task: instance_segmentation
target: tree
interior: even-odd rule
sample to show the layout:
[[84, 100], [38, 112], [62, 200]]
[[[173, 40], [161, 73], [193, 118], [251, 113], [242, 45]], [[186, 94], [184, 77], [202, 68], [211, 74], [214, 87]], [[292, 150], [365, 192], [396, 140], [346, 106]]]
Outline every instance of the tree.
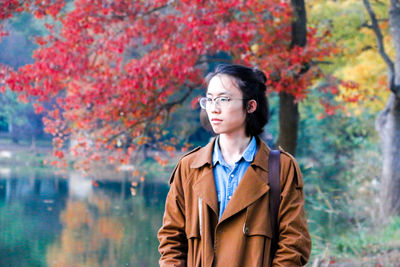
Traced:
[[[336, 43], [341, 48], [328, 65], [324, 65], [324, 71], [331, 73], [344, 80], [352, 80], [356, 86], [351, 90], [340, 88], [340, 92], [336, 97], [339, 102], [346, 101], [343, 108], [350, 118], [355, 116], [354, 120], [361, 120], [363, 129], [370, 129], [370, 119], [375, 118], [377, 113], [385, 108], [385, 104], [391, 92], [388, 87], [387, 81], [388, 77], [387, 66], [376, 47], [376, 36], [372, 28], [370, 17], [362, 1], [348, 0], [340, 2], [332, 1], [314, 1], [308, 5], [311, 25], [317, 24], [326, 26], [332, 33], [328, 41]], [[375, 1], [374, 10], [381, 34], [382, 44], [387, 55], [392, 58], [395, 54], [390, 31], [388, 15], [388, 10], [390, 6], [390, 1]], [[376, 151], [374, 147], [379, 145], [379, 136], [368, 130], [368, 149], [352, 149], [353, 153], [362, 155], [365, 162], [371, 160], [370, 156], [372, 151]], [[379, 167], [376, 171], [380, 172], [383, 164], [379, 164], [382, 156], [373, 152], [377, 156], [374, 167]], [[378, 177], [368, 170], [368, 180], [372, 183]], [[363, 176], [360, 171], [360, 167], [355, 166], [353, 173], [358, 173], [357, 180]], [[382, 204], [387, 201], [386, 196], [382, 195], [378, 198]], [[375, 191], [375, 186], [370, 185], [370, 192]], [[382, 218], [377, 217], [375, 222], [380, 223]], [[348, 162], [349, 170], [352, 164]], [[378, 207], [374, 208], [369, 210], [378, 210]], [[340, 177], [342, 181], [347, 179]], [[367, 204], [370, 205], [370, 199]]]
[[[294, 155], [296, 151], [299, 120], [299, 115], [298, 104], [294, 95], [284, 91], [279, 93], [280, 100], [279, 119], [280, 127], [278, 141], [277, 143], [289, 152]], [[291, 0], [291, 5], [294, 12], [294, 19], [292, 23], [290, 48], [299, 47], [305, 48], [307, 36], [306, 19], [306, 13], [304, 0]], [[309, 70], [306, 63], [296, 75], [300, 76]], [[297, 76], [293, 76], [296, 80]]]
[[[88, 162], [102, 158], [98, 151], [110, 151], [109, 161], [129, 162], [129, 156], [148, 140], [148, 132], [157, 141], [156, 148], [174, 152], [174, 141], [161, 139], [163, 126], [168, 114], [190, 97], [193, 90], [201, 86], [206, 64], [221, 59], [210, 57], [221, 51], [228, 53], [233, 62], [256, 66], [265, 71], [268, 77], [268, 86], [277, 92], [290, 94], [297, 102], [307, 96], [309, 86], [314, 79], [323, 75], [315, 64], [333, 51], [332, 45], [324, 41], [324, 35], [318, 36], [315, 29], [307, 29], [307, 48], [292, 40], [293, 11], [288, 1], [261, 1], [257, 0], [243, 1], [98, 1], [76, 0], [72, 10], [63, 9], [65, 1], [35, 1], [28, 5], [15, 0], [13, 12], [24, 10], [32, 12], [39, 18], [48, 13], [55, 22], [46, 24], [50, 35], [35, 39], [40, 47], [33, 54], [35, 62], [13, 71], [3, 72], [5, 85], [35, 102], [37, 111], [46, 113], [46, 130], [54, 136], [55, 153], [60, 159], [64, 158], [63, 148], [65, 141], [74, 136], [76, 141], [71, 149], [73, 154], [83, 156]], [[58, 102], [50, 109], [44, 109], [42, 103], [55, 98]]]
[[[309, 3], [307, 13], [309, 14], [308, 23], [312, 26], [329, 30], [332, 34], [328, 37], [329, 41], [336, 44], [339, 48], [335, 56], [329, 59], [329, 64], [323, 64], [324, 72], [331, 73], [340, 79], [353, 82], [355, 86], [352, 88], [347, 88], [339, 87], [340, 91], [336, 98], [339, 102], [344, 104], [345, 111], [354, 116], [361, 116], [367, 113], [374, 114], [383, 108], [389, 93], [386, 82], [387, 77], [386, 66], [378, 52], [374, 47], [376, 42], [374, 34], [370, 29], [369, 18], [367, 12], [359, 12], [364, 9], [362, 1], [352, 0], [344, 1], [313, 1]], [[394, 52], [391, 46], [390, 34], [388, 28], [388, 20], [386, 16], [388, 5], [386, 0], [375, 6], [375, 11], [380, 18], [380, 24], [384, 40], [387, 50], [390, 55]], [[349, 28], [348, 25], [354, 25]]]
[[385, 107], [379, 115], [376, 121], [376, 129], [380, 135], [382, 151], [383, 163], [381, 183], [381, 216], [384, 218], [392, 214], [400, 214], [400, 140], [399, 136], [400, 130], [400, 2], [397, 0], [390, 0], [389, 19], [389, 24], [396, 55], [394, 61], [390, 57], [387, 53], [383, 41], [383, 36], [378, 21], [370, 3], [368, 0], [362, 0], [371, 20], [371, 27], [376, 36], [377, 45], [377, 49], [387, 65], [388, 71], [388, 86], [391, 92]]

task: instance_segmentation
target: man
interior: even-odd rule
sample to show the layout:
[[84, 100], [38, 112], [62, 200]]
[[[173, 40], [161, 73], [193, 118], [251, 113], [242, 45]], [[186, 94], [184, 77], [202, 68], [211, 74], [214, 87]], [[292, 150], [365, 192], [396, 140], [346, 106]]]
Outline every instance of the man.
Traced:
[[215, 71], [207, 76], [207, 96], [200, 100], [200, 105], [206, 111], [212, 127], [217, 136], [206, 147], [194, 150], [181, 158], [171, 177], [171, 187], [167, 197], [163, 224], [158, 235], [160, 242], [159, 250], [161, 254], [160, 266], [165, 267], [170, 266], [193, 267], [203, 266], [228, 267], [302, 266], [307, 262], [311, 248], [311, 243], [304, 210], [303, 182], [299, 167], [294, 158], [283, 150], [280, 157], [280, 166], [281, 202], [278, 213], [279, 229], [279, 240], [276, 253], [272, 256], [271, 245], [272, 234], [269, 211], [268, 158], [270, 150], [262, 140], [258, 138], [268, 120], [268, 104], [265, 96], [266, 88], [266, 77], [261, 71], [238, 65], [219, 65]]

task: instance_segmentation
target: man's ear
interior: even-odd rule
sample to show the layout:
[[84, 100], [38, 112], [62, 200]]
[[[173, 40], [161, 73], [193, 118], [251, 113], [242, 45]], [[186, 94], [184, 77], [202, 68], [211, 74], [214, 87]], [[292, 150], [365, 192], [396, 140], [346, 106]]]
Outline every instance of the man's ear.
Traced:
[[248, 113], [252, 113], [256, 111], [255, 110], [257, 109], [257, 102], [253, 99], [247, 102], [247, 111]]

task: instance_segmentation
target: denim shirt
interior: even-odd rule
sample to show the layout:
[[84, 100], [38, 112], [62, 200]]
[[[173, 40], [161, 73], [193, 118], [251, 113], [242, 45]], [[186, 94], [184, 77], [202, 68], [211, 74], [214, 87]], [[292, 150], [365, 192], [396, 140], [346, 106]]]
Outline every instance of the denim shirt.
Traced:
[[219, 219], [220, 219], [228, 203], [235, 191], [242, 178], [248, 167], [253, 160], [256, 154], [257, 150], [256, 140], [253, 136], [248, 146], [244, 152], [241, 158], [232, 166], [227, 163], [226, 162], [223, 157], [221, 151], [219, 147], [219, 135], [215, 142], [212, 161], [213, 165], [213, 170], [215, 182], [219, 205]]

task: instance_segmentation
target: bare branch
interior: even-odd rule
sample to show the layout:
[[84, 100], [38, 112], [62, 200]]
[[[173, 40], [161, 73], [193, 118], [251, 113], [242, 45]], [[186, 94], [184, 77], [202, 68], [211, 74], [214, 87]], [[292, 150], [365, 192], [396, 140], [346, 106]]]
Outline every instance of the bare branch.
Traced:
[[107, 139], [107, 143], [110, 143], [117, 138], [122, 135], [128, 133], [138, 125], [143, 124], [147, 125], [153, 121], [155, 119], [164, 111], [166, 111], [168, 115], [170, 111], [174, 106], [181, 104], [189, 97], [191, 93], [195, 88], [196, 87], [186, 84], [185, 84], [188, 89], [186, 93], [183, 96], [176, 100], [171, 102], [166, 103], [162, 105], [156, 110], [152, 116], [137, 121], [129, 127]]
[[366, 51], [372, 49], [373, 49], [373, 47], [369, 45], [362, 47], [361, 51]]
[[181, 104], [189, 97], [191, 93], [194, 89], [196, 87], [192, 86], [188, 86], [189, 89], [187, 91], [182, 97], [177, 100], [164, 104], [161, 108], [167, 110], [169, 112], [173, 106]]
[[[367, 22], [365, 22], [361, 24], [357, 27], [358, 30], [364, 27], [369, 29], [373, 29], [373, 26], [366, 21]], [[383, 18], [385, 19], [377, 19], [378, 22], [386, 22], [390, 20], [387, 18]]]
[[332, 65], [333, 63], [332, 61], [316, 60], [312, 60], [311, 62], [310, 60], [310, 65], [312, 65], [312, 66], [321, 64], [324, 65]]
[[198, 61], [197, 60], [196, 65], [200, 65], [206, 63], [222, 63], [220, 62], [227, 63], [231, 63], [233, 62], [229, 59], [219, 58], [207, 58], [209, 59], [199, 60]]
[[372, 25], [371, 25], [376, 37], [377, 41], [378, 51], [385, 62], [388, 68], [389, 72], [389, 82], [390, 86], [389, 86], [391, 91], [396, 94], [395, 86], [395, 67], [393, 62], [388, 55], [385, 50], [385, 48], [383, 42], [383, 36], [380, 28], [375, 14], [370, 4], [369, 0], [363, 0], [364, 5], [371, 19]]
[[385, 3], [379, 0], [375, 0], [376, 3], [381, 5], [385, 5]]
[[152, 9], [142, 14], [144, 15], [148, 15], [154, 12], [158, 11], [167, 7], [171, 5], [169, 3], [164, 5], [163, 5]]
[[[145, 12], [139, 13], [138, 13], [133, 14], [139, 17], [144, 17], [153, 13], [157, 11], [161, 10], [170, 6], [171, 4], [172, 3], [167, 3], [167, 4], [157, 7], [151, 9]], [[126, 15], [122, 15], [124, 16], [118, 15], [114, 15], [114, 14], [110, 17], [113, 19], [123, 20], [128, 16]]]

